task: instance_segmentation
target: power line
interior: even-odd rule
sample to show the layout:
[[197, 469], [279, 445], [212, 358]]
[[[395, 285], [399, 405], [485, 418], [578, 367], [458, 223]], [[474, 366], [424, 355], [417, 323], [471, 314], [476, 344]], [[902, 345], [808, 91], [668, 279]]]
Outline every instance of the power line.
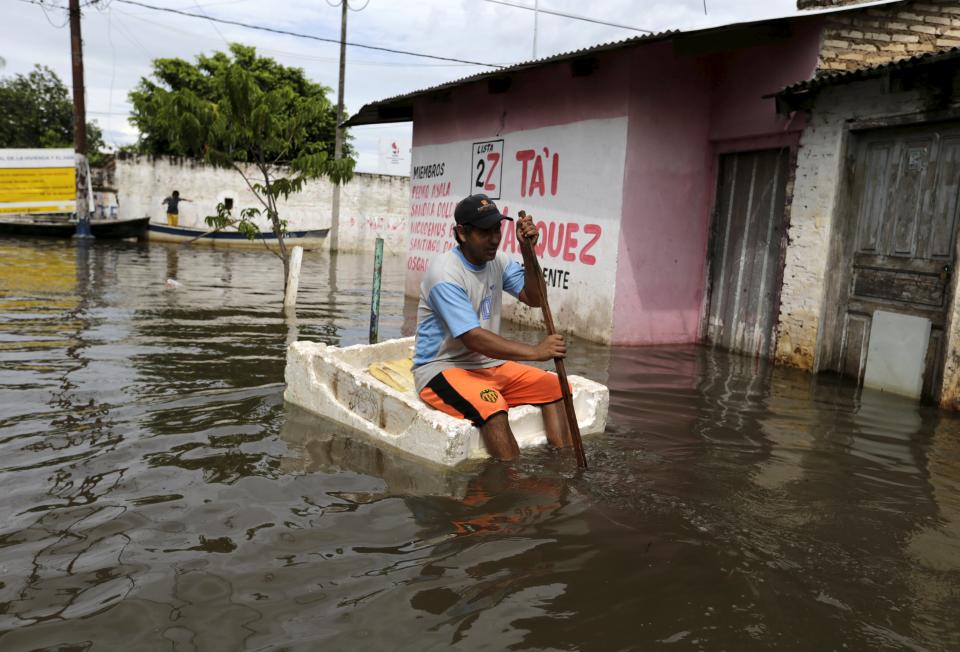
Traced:
[[211, 26], [229, 48], [229, 42], [222, 34], [214, 21], [210, 19], [206, 12], [203, 10], [196, 0], [194, 0], [194, 5], [198, 11], [206, 17], [210, 22]]
[[68, 14], [63, 24], [58, 25], [54, 23], [47, 12], [47, 8], [58, 9], [66, 11], [67, 7], [62, 6], [51, 3], [46, 3], [42, 0], [21, 0], [19, 1], [40, 6], [45, 18], [50, 25], [55, 28], [60, 29], [65, 27], [69, 21], [69, 16]]
[[541, 13], [608, 26], [651, 34], [655, 32], [650, 30], [622, 24], [605, 21], [584, 16], [566, 13], [553, 10], [531, 7], [526, 5], [505, 1], [507, 0], [483, 0], [491, 3]]
[[[439, 68], [466, 67], [476, 65], [471, 63], [435, 63], [400, 61], [378, 61], [353, 59], [349, 62], [349, 66], [398, 67], [435, 67]], [[165, 30], [199, 38], [207, 38], [198, 32], [179, 28], [168, 23], [160, 22], [146, 18], [143, 14], [128, 13], [115, 7], [113, 11], [128, 18]], [[336, 63], [340, 60], [336, 57], [328, 57], [316, 56], [258, 46], [257, 51], [261, 53], [279, 55], [292, 58], [325, 63]], [[146, 50], [140, 42], [134, 44], [146, 52]], [[125, 34], [126, 39], [130, 41], [130, 36]], [[118, 19], [118, 27], [123, 25]]]
[[[177, 9], [156, 6], [134, 0], [114, 0], [114, 2], [137, 6], [153, 10], [181, 15], [261, 31], [297, 37], [311, 40], [339, 44], [339, 40], [268, 27], [250, 24], [232, 20], [210, 17]], [[419, 53], [364, 44], [347, 42], [346, 44], [353, 47], [444, 61], [448, 61], [499, 69], [505, 67], [500, 65], [440, 56]]]

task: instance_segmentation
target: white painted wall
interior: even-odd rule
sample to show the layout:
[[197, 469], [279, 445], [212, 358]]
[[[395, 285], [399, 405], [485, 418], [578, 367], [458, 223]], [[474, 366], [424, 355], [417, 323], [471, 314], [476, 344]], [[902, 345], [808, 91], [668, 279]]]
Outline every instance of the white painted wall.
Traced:
[[[431, 261], [456, 245], [452, 232], [456, 202], [468, 195], [482, 192], [494, 200], [502, 213], [514, 219], [522, 209], [531, 215], [541, 234], [536, 248], [547, 284], [550, 307], [564, 329], [596, 341], [611, 341], [617, 269], [616, 263], [622, 207], [624, 162], [626, 154], [627, 118], [616, 118], [587, 120], [496, 135], [483, 135], [447, 143], [417, 146], [413, 148], [411, 222], [405, 289], [407, 296], [417, 296], [422, 278]], [[505, 295], [502, 315], [508, 320], [534, 325], [541, 323], [541, 313]], [[504, 222], [500, 249], [519, 262], [521, 258], [515, 232], [515, 222]]]
[[[192, 202], [180, 204], [180, 225], [204, 227], [204, 216], [215, 214], [217, 204], [226, 197], [233, 197], [235, 211], [260, 205], [237, 171], [219, 169], [186, 159], [142, 156], [117, 160], [113, 183], [118, 190], [119, 218], [150, 217], [154, 221], [166, 223], [165, 208], [161, 201], [175, 189]], [[407, 248], [410, 193], [408, 177], [368, 174], [357, 174], [341, 189], [340, 251], [372, 251], [376, 237], [384, 237], [386, 253], [404, 254]], [[279, 204], [281, 218], [287, 219], [289, 230], [328, 228], [331, 222], [330, 213], [333, 186], [327, 179], [307, 183], [302, 192]], [[268, 229], [267, 220], [261, 219], [257, 224], [263, 229]]]

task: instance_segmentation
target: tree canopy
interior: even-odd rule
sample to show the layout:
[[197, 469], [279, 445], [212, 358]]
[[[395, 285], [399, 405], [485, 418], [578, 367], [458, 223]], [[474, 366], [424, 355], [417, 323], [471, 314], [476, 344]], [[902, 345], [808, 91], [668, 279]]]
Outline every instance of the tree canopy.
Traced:
[[[54, 71], [44, 66], [38, 65], [27, 75], [19, 74], [0, 79], [0, 115], [4, 116], [0, 123], [0, 148], [48, 148], [73, 146], [73, 105], [67, 88]], [[95, 123], [87, 122], [87, 143], [88, 155], [91, 165], [99, 164], [104, 146], [102, 132]]]
[[133, 121], [143, 120], [150, 125], [141, 142], [151, 142], [168, 153], [200, 158], [217, 167], [233, 169], [240, 175], [259, 202], [259, 207], [245, 207], [236, 213], [221, 203], [215, 216], [207, 216], [207, 223], [217, 229], [234, 227], [251, 239], [259, 234], [256, 218], [265, 217], [276, 235], [286, 283], [289, 269], [289, 254], [284, 241], [286, 222], [280, 215], [283, 200], [300, 191], [308, 180], [325, 177], [335, 182], [346, 182], [352, 177], [355, 160], [348, 157], [333, 159], [334, 109], [326, 99], [324, 87], [307, 81], [300, 70], [282, 68], [270, 60], [257, 58], [252, 48], [232, 44], [233, 60], [219, 53], [201, 62], [216, 61], [212, 73], [195, 75], [182, 61], [170, 60], [156, 65], [178, 79], [176, 90], [166, 90], [155, 85], [144, 95], [131, 94], [138, 113]]
[[[196, 56], [196, 64], [178, 58], [154, 59], [152, 77], [142, 79], [129, 96], [133, 107], [131, 122], [141, 133], [136, 150], [145, 154], [190, 156], [195, 154], [190, 142], [183, 144], [170, 137], [170, 125], [164, 123], [162, 107], [172, 93], [188, 92], [199, 102], [214, 106], [228, 100], [226, 78], [231, 69], [243, 69], [248, 74], [251, 85], [262, 93], [275, 93], [274, 98], [281, 101], [284, 111], [307, 109], [313, 114], [310, 123], [303, 125], [304, 134], [295, 147], [281, 151], [265, 143], [252, 144], [246, 152], [233, 151], [232, 156], [238, 160], [253, 161], [257, 154], [255, 148], [264, 147], [266, 160], [292, 161], [305, 150], [313, 152], [324, 151], [333, 159], [336, 122], [336, 107], [326, 98], [330, 88], [309, 80], [301, 68], [287, 67], [268, 57], [258, 56], [254, 47], [234, 43], [229, 46], [229, 53], [219, 52]], [[343, 157], [352, 159], [353, 151], [348, 143], [344, 143]]]

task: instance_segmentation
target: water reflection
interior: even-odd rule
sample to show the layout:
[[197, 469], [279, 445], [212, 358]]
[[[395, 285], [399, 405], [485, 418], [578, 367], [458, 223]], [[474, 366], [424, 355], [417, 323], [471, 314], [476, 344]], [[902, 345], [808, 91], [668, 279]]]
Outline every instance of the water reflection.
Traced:
[[[0, 249], [0, 649], [238, 650], [243, 649], [428, 649], [432, 648], [635, 649], [661, 644], [710, 649], [960, 649], [960, 466], [959, 419], [851, 386], [699, 347], [609, 348], [574, 339], [567, 369], [610, 384], [611, 409], [608, 433], [585, 441], [592, 470], [579, 475], [571, 456], [543, 449], [528, 451], [517, 464], [481, 463], [452, 471], [431, 468], [369, 444], [282, 402], [284, 350], [293, 337], [349, 345], [367, 339], [372, 256], [306, 254], [296, 313], [280, 310], [280, 268], [269, 254], [126, 244], [3, 241]], [[381, 338], [409, 333], [416, 303], [402, 298], [403, 260], [385, 261]], [[535, 342], [540, 332], [510, 327], [510, 335]]]

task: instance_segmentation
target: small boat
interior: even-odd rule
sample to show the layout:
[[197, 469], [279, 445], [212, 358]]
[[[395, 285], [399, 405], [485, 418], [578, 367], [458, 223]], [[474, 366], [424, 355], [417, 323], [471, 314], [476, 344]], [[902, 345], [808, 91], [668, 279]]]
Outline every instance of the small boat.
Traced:
[[140, 217], [142, 218], [122, 219], [91, 220], [90, 223], [91, 232], [94, 237], [100, 239], [114, 239], [145, 238], [150, 217]]
[[[77, 224], [75, 219], [66, 216], [54, 215], [17, 215], [0, 218], [0, 234], [9, 235], [37, 237], [71, 238], [75, 233]], [[97, 239], [115, 239], [142, 238], [146, 234], [149, 217], [128, 219], [90, 219], [91, 234]]]
[[[250, 240], [243, 234], [235, 230], [214, 231], [208, 228], [201, 228], [169, 225], [150, 221], [147, 232], [148, 240], [156, 242], [187, 243], [200, 245], [235, 248], [253, 248], [276, 247], [278, 241], [272, 231], [261, 232], [257, 238]], [[307, 250], [318, 249], [324, 246], [329, 229], [288, 231], [283, 240], [291, 246], [300, 246]]]
[[[410, 378], [403, 379], [402, 367], [408, 368], [415, 338], [410, 337], [369, 345], [356, 345], [343, 348], [307, 341], [295, 342], [288, 347], [285, 375], [286, 385], [284, 400], [308, 411], [336, 421], [363, 433], [373, 440], [440, 466], [451, 467], [468, 460], [488, 457], [477, 428], [468, 421], [447, 415], [424, 404], [414, 392]], [[582, 435], [601, 433], [605, 430], [609, 399], [608, 387], [583, 377], [570, 375], [574, 405]], [[508, 419], [519, 446], [524, 448], [546, 444], [546, 437], [540, 408], [533, 406], [519, 406], [509, 410]]]

